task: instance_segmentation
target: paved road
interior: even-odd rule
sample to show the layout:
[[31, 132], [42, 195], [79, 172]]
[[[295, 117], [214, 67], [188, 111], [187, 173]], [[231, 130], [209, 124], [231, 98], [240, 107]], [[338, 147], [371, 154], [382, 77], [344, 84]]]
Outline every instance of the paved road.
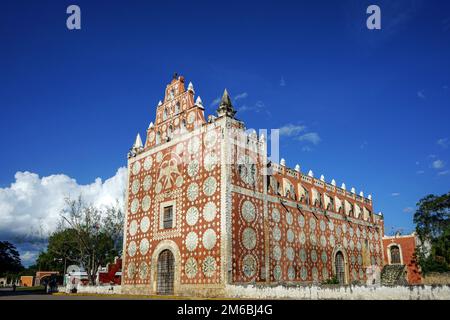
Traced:
[[19, 291], [13, 292], [12, 288], [0, 288], [0, 300], [129, 300], [144, 299], [138, 297], [136, 298], [124, 296], [120, 296], [116, 297], [112, 296], [97, 296], [67, 295], [55, 295], [47, 294], [43, 292], [29, 291]]

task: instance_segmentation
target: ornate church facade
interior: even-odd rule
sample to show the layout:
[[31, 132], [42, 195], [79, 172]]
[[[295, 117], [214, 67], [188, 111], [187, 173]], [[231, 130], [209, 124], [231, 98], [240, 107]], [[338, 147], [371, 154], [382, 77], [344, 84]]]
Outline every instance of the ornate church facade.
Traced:
[[205, 117], [201, 97], [195, 98], [194, 86], [190, 82], [186, 90], [184, 77], [175, 76], [165, 89], [164, 100], [159, 102], [154, 123], [150, 123], [144, 145], [139, 135], [128, 156], [128, 182], [124, 236], [122, 289], [123, 293], [192, 295], [211, 296], [226, 294], [227, 287], [234, 284], [272, 285], [277, 284], [322, 283], [332, 278], [344, 284], [369, 281], [369, 271], [383, 266], [383, 250], [382, 239], [384, 228], [382, 215], [374, 214], [371, 196], [357, 195], [354, 189], [347, 191], [344, 184], [338, 188], [334, 180], [327, 184], [323, 176], [318, 179], [310, 172], [304, 175], [298, 165], [293, 169], [287, 168], [283, 158], [279, 164], [268, 161], [265, 136], [246, 131], [244, 123], [235, 117], [236, 111], [226, 90], [218, 107], [216, 116]]

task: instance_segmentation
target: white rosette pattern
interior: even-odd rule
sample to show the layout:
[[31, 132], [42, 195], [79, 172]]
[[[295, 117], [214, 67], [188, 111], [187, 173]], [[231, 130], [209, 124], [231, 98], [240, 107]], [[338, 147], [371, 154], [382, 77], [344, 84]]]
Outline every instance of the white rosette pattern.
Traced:
[[249, 278], [253, 277], [256, 274], [257, 264], [256, 260], [253, 255], [249, 254], [243, 258], [242, 269], [243, 272], [246, 277]]
[[198, 196], [199, 188], [197, 183], [191, 183], [188, 188], [187, 190], [187, 194], [188, 200], [192, 202], [196, 200]]
[[138, 229], [138, 225], [136, 220], [132, 220], [130, 223], [129, 228], [129, 233], [131, 236], [135, 236], [136, 234]]
[[213, 229], [209, 229], [205, 231], [202, 238], [203, 247], [208, 250], [210, 250], [215, 246], [217, 239], [217, 237], [215, 232]]
[[132, 183], [132, 187], [131, 188], [132, 192], [134, 195], [137, 194], [140, 188], [140, 183], [139, 179], [135, 179]]
[[216, 216], [217, 208], [217, 207], [212, 201], [206, 203], [203, 209], [203, 219], [204, 217], [205, 221], [210, 222], [214, 220]]
[[128, 254], [131, 258], [132, 257], [136, 254], [137, 248], [136, 242], [135, 241], [131, 241], [129, 244], [128, 249]]
[[146, 195], [143, 199], [142, 204], [142, 209], [144, 212], [149, 210], [151, 205], [151, 200], [150, 196]]
[[150, 219], [146, 216], [142, 218], [140, 224], [140, 228], [142, 233], [146, 233], [149, 229], [150, 227]]
[[256, 237], [256, 233], [253, 228], [248, 227], [244, 229], [242, 233], [242, 243], [244, 247], [248, 250], [251, 250], [255, 248], [257, 240]]
[[198, 238], [197, 234], [196, 233], [192, 231], [187, 234], [185, 241], [185, 243], [187, 250], [192, 252], [193, 251], [197, 248]]
[[146, 191], [150, 190], [152, 182], [152, 179], [150, 175], [147, 175], [144, 179], [143, 183], [143, 187], [144, 191]]
[[217, 182], [215, 178], [213, 177], [208, 177], [204, 182], [203, 187], [203, 191], [206, 196], [212, 196], [216, 191], [217, 186]]
[[199, 218], [199, 211], [195, 206], [188, 208], [186, 215], [186, 221], [189, 226], [194, 226], [197, 222]]
[[244, 220], [250, 223], [251, 222], [255, 219], [256, 215], [256, 210], [254, 205], [251, 201], [247, 200], [243, 202], [241, 214]]
[[140, 248], [140, 253], [143, 255], [147, 254], [147, 253], [149, 249], [149, 242], [147, 238], [143, 238], [140, 243], [139, 250]]
[[204, 259], [202, 267], [204, 275], [207, 277], [212, 277], [214, 274], [217, 268], [215, 259], [211, 256], [208, 256]]
[[185, 273], [188, 278], [191, 279], [195, 277], [198, 271], [198, 267], [196, 259], [192, 257], [191, 257], [189, 258], [188, 258], [185, 264]]
[[139, 200], [135, 198], [135, 199], [132, 200], [130, 210], [132, 214], [134, 214], [138, 211], [139, 205]]

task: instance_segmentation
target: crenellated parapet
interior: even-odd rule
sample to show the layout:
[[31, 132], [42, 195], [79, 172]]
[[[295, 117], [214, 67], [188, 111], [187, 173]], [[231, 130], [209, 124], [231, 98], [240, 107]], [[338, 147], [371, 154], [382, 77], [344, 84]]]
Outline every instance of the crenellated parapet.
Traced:
[[381, 214], [373, 214], [373, 204], [371, 195], [364, 197], [364, 193], [356, 194], [353, 187], [351, 191], [347, 191], [344, 183], [341, 188], [337, 186], [334, 179], [329, 183], [326, 182], [323, 174], [319, 179], [314, 177], [314, 173], [310, 170], [308, 174], [301, 173], [299, 164], [295, 169], [288, 168], [283, 158], [279, 164], [273, 163], [269, 164], [269, 170], [272, 174], [268, 183], [268, 190], [269, 194], [277, 195], [283, 198], [288, 198], [310, 206], [327, 210], [354, 218], [375, 223], [382, 218]]

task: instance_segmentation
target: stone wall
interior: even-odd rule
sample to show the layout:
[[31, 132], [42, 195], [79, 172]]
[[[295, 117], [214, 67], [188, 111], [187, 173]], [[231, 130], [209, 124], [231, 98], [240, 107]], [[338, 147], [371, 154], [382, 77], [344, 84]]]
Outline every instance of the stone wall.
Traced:
[[[121, 294], [122, 292], [122, 287], [119, 285], [112, 286], [108, 285], [102, 286], [89, 286], [77, 285], [77, 292], [78, 294], [82, 293], [97, 294]], [[59, 286], [58, 288], [58, 292], [67, 293], [71, 293], [72, 286]]]
[[228, 297], [233, 298], [268, 299], [305, 299], [309, 300], [324, 299], [357, 300], [450, 300], [450, 286], [408, 286], [386, 287], [355, 286], [335, 287], [331, 286], [327, 287], [308, 286], [290, 287], [285, 287], [281, 286], [273, 287], [239, 286], [229, 285], [226, 289]]

